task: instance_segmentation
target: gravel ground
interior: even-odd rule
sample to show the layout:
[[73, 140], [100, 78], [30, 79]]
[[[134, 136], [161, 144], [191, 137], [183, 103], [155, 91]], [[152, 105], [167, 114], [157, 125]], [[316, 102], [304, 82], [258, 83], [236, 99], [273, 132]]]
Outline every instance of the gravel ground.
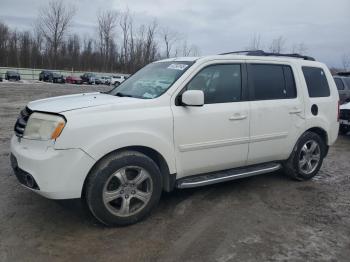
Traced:
[[179, 190], [163, 195], [159, 206], [149, 218], [142, 222], [132, 226], [120, 228], [106, 228], [97, 223], [86, 211], [78, 200], [54, 201], [43, 198], [23, 188], [12, 174], [9, 162], [9, 142], [17, 115], [28, 101], [46, 97], [97, 90], [108, 90], [105, 86], [82, 86], [47, 84], [28, 84], [0, 83], [0, 261], [193, 261], [341, 261], [350, 261], [350, 136], [340, 136], [336, 144], [331, 148], [318, 176], [308, 182], [295, 182], [284, 177], [282, 173], [263, 175], [196, 189]]

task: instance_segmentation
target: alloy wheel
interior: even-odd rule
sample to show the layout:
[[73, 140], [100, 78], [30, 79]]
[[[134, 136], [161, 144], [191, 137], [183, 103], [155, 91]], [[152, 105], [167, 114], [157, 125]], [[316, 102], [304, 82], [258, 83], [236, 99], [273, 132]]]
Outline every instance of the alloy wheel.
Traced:
[[144, 168], [136, 166], [126, 166], [111, 175], [104, 186], [103, 193], [103, 201], [106, 207], [112, 214], [123, 217], [127, 217], [135, 214], [141, 211], [147, 204], [151, 198], [153, 190], [153, 182], [151, 176]]
[[302, 147], [299, 156], [299, 169], [303, 174], [308, 175], [314, 172], [316, 169], [320, 161], [321, 157], [321, 150], [319, 144], [314, 140], [308, 140]]

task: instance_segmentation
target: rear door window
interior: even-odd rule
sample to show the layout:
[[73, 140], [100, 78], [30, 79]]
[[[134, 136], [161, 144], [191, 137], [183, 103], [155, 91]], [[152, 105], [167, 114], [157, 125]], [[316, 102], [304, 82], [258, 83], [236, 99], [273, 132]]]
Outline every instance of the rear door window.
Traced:
[[293, 72], [290, 66], [285, 65], [267, 64], [248, 64], [248, 70], [249, 82], [251, 93], [251, 100], [264, 100], [287, 99], [294, 98], [297, 96], [295, 82]]
[[308, 90], [309, 96], [312, 97], [326, 97], [330, 96], [330, 91], [327, 79], [323, 69], [315, 67], [302, 67], [302, 69], [306, 82]]

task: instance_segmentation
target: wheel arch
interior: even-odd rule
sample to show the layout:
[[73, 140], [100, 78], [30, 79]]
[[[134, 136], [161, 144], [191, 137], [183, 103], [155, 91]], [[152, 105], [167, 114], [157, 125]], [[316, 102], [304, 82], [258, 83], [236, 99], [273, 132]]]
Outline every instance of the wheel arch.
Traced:
[[328, 144], [328, 135], [327, 133], [323, 128], [319, 127], [311, 127], [313, 128], [309, 128], [307, 131], [315, 133], [319, 135], [325, 143], [327, 146]]
[[320, 136], [321, 139], [323, 140], [325, 144], [326, 150], [324, 157], [326, 157], [328, 153], [329, 147], [329, 136], [326, 130], [321, 127], [312, 127], [310, 128], [304, 132], [312, 132]]
[[177, 174], [171, 173], [167, 162], [163, 155], [156, 150], [150, 147], [144, 146], [128, 146], [119, 148], [110, 152], [106, 154], [96, 161], [96, 162], [91, 168], [86, 176], [84, 180], [81, 196], [82, 198], [85, 196], [85, 192], [86, 184], [90, 175], [99, 164], [107, 157], [112, 154], [117, 154], [126, 151], [136, 151], [145, 155], [149, 157], [156, 163], [160, 170], [162, 175], [162, 189], [167, 192], [173, 191], [175, 185], [176, 175]]

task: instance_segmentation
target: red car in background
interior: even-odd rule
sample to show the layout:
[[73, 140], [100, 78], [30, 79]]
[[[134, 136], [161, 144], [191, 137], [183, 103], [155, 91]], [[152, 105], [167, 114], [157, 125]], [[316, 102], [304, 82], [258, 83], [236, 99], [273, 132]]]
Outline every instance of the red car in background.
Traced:
[[66, 79], [66, 83], [77, 84], [82, 84], [83, 82], [81, 78], [82, 77], [76, 76], [70, 75], [72, 76], [67, 76]]

